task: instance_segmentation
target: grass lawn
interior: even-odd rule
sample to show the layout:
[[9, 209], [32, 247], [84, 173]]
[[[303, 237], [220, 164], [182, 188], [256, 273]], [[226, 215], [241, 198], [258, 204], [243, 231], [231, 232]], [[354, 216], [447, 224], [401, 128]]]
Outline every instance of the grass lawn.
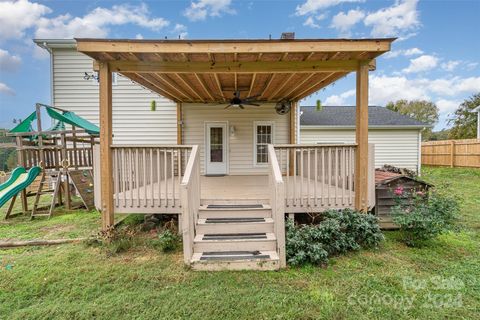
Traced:
[[[480, 198], [480, 170], [466, 169], [440, 169], [426, 168], [423, 179], [438, 185], [447, 183], [450, 190], [462, 198], [461, 231], [444, 235], [423, 248], [409, 248], [398, 241], [399, 235], [395, 232], [386, 232], [386, 240], [378, 250], [356, 252], [332, 259], [327, 269], [310, 266], [273, 272], [193, 272], [183, 266], [181, 252], [165, 254], [156, 249], [150, 235], [145, 235], [140, 243], [125, 253], [109, 256], [101, 248], [89, 247], [83, 244], [25, 248], [0, 251], [0, 319], [193, 319], [315, 319], [324, 318], [347, 319], [401, 319], [478, 318], [480, 307]], [[97, 231], [99, 215], [91, 212], [79, 212], [74, 214], [63, 214], [46, 221], [36, 220], [32, 222], [20, 217], [0, 225], [0, 238], [74, 237]]]

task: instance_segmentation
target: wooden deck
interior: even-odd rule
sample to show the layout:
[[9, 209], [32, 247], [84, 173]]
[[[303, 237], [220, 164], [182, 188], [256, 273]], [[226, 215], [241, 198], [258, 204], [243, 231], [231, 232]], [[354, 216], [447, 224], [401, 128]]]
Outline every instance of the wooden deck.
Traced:
[[[220, 176], [216, 177], [206, 176], [201, 176], [201, 204], [221, 204], [225, 203], [234, 204], [269, 204], [270, 191], [267, 175], [244, 175], [240, 176]], [[285, 209], [287, 213], [317, 210], [321, 211], [332, 208], [348, 208], [353, 207], [354, 192], [343, 188], [326, 184], [299, 176], [291, 177], [284, 177], [286, 198], [285, 203]], [[148, 184], [139, 188], [134, 188], [118, 194], [114, 201], [116, 213], [181, 213], [180, 184], [178, 177], [173, 177], [161, 183]]]

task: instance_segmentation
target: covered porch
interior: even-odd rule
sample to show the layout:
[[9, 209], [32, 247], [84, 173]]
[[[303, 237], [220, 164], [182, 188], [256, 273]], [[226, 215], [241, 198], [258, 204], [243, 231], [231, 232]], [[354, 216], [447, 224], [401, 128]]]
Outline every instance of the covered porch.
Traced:
[[[196, 238], [203, 236], [206, 221], [202, 217], [204, 206], [223, 201], [231, 203], [260, 201], [269, 212], [260, 225], [250, 225], [248, 230], [271, 230], [275, 244], [274, 254], [268, 253], [273, 268], [285, 266], [285, 213], [319, 211], [331, 208], [354, 208], [367, 212], [373, 193], [373, 180], [368, 177], [373, 165], [368, 143], [368, 72], [375, 69], [375, 58], [390, 50], [392, 39], [330, 40], [326, 39], [289, 40], [126, 40], [77, 39], [77, 50], [92, 57], [100, 79], [100, 161], [98, 170], [103, 229], [112, 226], [114, 214], [121, 212], [152, 213], [181, 213], [185, 263], [210, 258], [199, 253]], [[261, 170], [236, 176], [210, 177], [203, 176], [205, 160], [198, 144], [185, 144], [185, 121], [182, 109], [188, 105], [192, 110], [197, 105], [217, 106], [221, 110], [231, 102], [230, 98], [240, 94], [251, 97], [263, 104], [287, 101], [292, 105], [291, 111], [284, 116], [288, 121], [287, 143], [276, 144], [269, 140], [265, 158], [269, 160]], [[112, 144], [112, 72], [116, 72], [177, 103], [177, 145], [131, 146], [117, 146]], [[298, 145], [298, 101], [333, 83], [351, 72], [356, 72], [356, 143], [351, 145]], [[230, 232], [243, 229], [245, 225], [233, 227]], [[220, 224], [218, 231], [225, 232], [225, 227]], [[242, 115], [249, 115], [247, 107]], [[229, 117], [241, 117], [233, 113]]]

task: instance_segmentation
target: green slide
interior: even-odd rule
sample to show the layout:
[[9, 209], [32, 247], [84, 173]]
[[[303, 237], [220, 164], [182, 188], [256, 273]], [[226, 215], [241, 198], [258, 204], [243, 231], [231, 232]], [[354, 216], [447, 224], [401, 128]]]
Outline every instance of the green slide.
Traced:
[[26, 188], [34, 181], [41, 171], [41, 167], [34, 166], [27, 172], [24, 167], [18, 167], [12, 171], [10, 178], [4, 183], [0, 185], [0, 207], [2, 207], [7, 201]]

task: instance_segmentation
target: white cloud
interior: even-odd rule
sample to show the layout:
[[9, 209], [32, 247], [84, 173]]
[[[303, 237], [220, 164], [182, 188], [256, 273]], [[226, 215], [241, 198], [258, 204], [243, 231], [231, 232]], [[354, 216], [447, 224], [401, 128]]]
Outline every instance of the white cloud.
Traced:
[[317, 29], [321, 27], [318, 23], [320, 21], [325, 19], [326, 18], [326, 14], [319, 14], [321, 15], [311, 16], [307, 17], [307, 18], [303, 24], [305, 26], [307, 26], [313, 28], [317, 28]]
[[419, 15], [417, 8], [418, 0], [402, 0], [404, 1], [397, 0], [394, 5], [368, 14], [364, 21], [366, 26], [371, 26], [372, 28], [371, 34], [375, 37], [400, 36], [405, 32], [415, 30], [420, 26]]
[[34, 27], [40, 18], [46, 14], [50, 13], [53, 11], [46, 6], [37, 3], [33, 3], [26, 0], [20, 0], [18, 1], [0, 1], [0, 40], [15, 39], [23, 38], [27, 29]]
[[140, 39], [138, 40], [144, 39], [143, 35], [139, 33], [137, 35], [136, 33], [135, 39]]
[[457, 68], [456, 67], [460, 65], [461, 61], [457, 60], [451, 60], [446, 62], [445, 62], [441, 64], [442, 69], [449, 72], [453, 71]]
[[327, 98], [323, 104], [329, 106], [339, 106], [349, 104], [350, 98], [355, 97], [356, 91], [357, 90], [353, 89], [342, 93], [339, 95], [334, 95], [327, 97]]
[[19, 68], [21, 63], [21, 59], [20, 57], [16, 55], [12, 55], [6, 50], [0, 49], [0, 71], [5, 72], [14, 72]]
[[424, 87], [420, 86], [414, 81], [402, 76], [376, 76], [374, 75], [370, 77], [369, 86], [370, 95], [369, 96], [369, 100], [370, 104], [379, 105], [384, 105], [389, 102], [401, 99], [413, 100], [414, 99], [429, 99], [428, 91]]
[[189, 7], [185, 9], [184, 14], [189, 20], [194, 21], [205, 20], [208, 16], [213, 17], [220, 16], [224, 13], [229, 14], [235, 14], [235, 10], [230, 7], [231, 3], [231, 0], [199, 0], [195, 2], [192, 1]]
[[9, 87], [5, 84], [0, 82], [0, 94], [10, 95], [13, 96], [15, 95], [15, 91]]
[[[459, 97], [466, 94], [471, 94], [477, 92], [480, 87], [480, 77], [475, 77], [463, 78], [459, 77], [431, 79], [425, 78], [415, 78], [411, 79], [404, 76], [371, 75], [369, 81], [369, 104], [384, 105], [389, 102], [401, 99], [413, 100], [416, 99], [424, 99], [428, 100], [437, 99], [442, 105], [438, 107], [442, 110], [451, 110], [453, 102], [449, 105], [444, 101], [454, 101], [458, 106], [458, 101], [448, 97]], [[325, 104], [346, 104], [354, 102], [351, 98], [355, 97], [355, 90], [349, 90], [337, 95], [330, 96], [326, 99]]]
[[420, 49], [415, 47], [415, 48], [406, 49], [403, 54], [406, 56], [419, 55], [425, 53]]
[[349, 31], [353, 26], [359, 22], [365, 17], [365, 13], [358, 9], [354, 10], [349, 10], [347, 13], [341, 12], [334, 16], [332, 19], [331, 27], [336, 29], [340, 31], [343, 36], [349, 36]]
[[182, 39], [185, 39], [187, 36], [188, 35], [187, 28], [185, 25], [177, 23], [178, 24], [175, 24], [174, 28], [172, 31], [172, 33], [179, 36], [181, 40]]
[[408, 67], [402, 70], [404, 72], [408, 73], [421, 72], [430, 70], [434, 68], [438, 65], [439, 60], [437, 57], [430, 55], [422, 55], [422, 56], [410, 60], [410, 63]]
[[41, 18], [37, 23], [37, 29], [34, 35], [38, 38], [61, 38], [84, 37], [93, 37], [97, 38], [106, 37], [109, 32], [108, 26], [116, 25], [133, 24], [156, 31], [168, 26], [169, 22], [162, 18], [152, 18], [149, 13], [148, 8], [145, 4], [135, 6], [123, 5], [114, 5], [111, 9], [98, 7], [83, 17], [73, 17], [69, 14], [61, 15], [51, 19], [45, 18]]
[[351, 2], [349, 3], [356, 2], [364, 2], [364, 0], [308, 0], [300, 6], [299, 4], [296, 8], [296, 15], [301, 16], [309, 14], [313, 14], [322, 9], [324, 9], [344, 3]]
[[406, 49], [402, 50], [396, 50], [388, 52], [381, 57], [383, 57], [388, 59], [391, 58], [395, 58], [401, 56], [410, 56], [419, 55], [425, 53], [420, 49], [415, 47], [415, 48]]
[[438, 108], [440, 113], [443, 114], [447, 114], [452, 112], [456, 110], [461, 103], [460, 101], [443, 99], [440, 99], [435, 102], [435, 103]]

